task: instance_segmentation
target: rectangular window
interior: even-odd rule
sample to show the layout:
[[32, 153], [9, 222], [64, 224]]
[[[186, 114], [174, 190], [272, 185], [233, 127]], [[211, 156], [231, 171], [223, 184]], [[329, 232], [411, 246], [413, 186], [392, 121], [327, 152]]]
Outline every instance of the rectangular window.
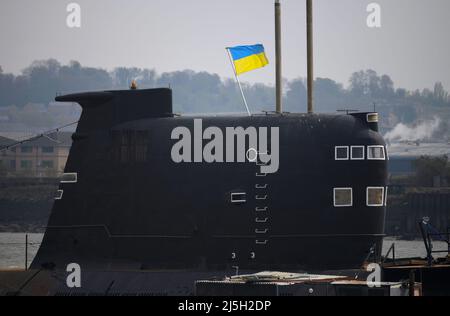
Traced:
[[365, 158], [365, 147], [363, 146], [352, 146], [351, 149], [351, 159], [354, 160], [364, 160]]
[[231, 196], [231, 203], [246, 203], [246, 193], [232, 193]]
[[368, 146], [368, 159], [371, 160], [385, 160], [386, 158], [385, 150], [384, 146]]
[[33, 149], [33, 147], [29, 146], [22, 146], [21, 149], [21, 153], [32, 153]]
[[41, 167], [45, 169], [53, 169], [54, 167], [54, 162], [51, 160], [47, 161], [42, 161], [41, 163]]
[[54, 147], [42, 147], [42, 153], [53, 153], [54, 151]]
[[347, 146], [336, 146], [335, 149], [335, 160], [339, 161], [340, 160], [349, 160], [349, 147]]
[[20, 165], [21, 167], [21, 169], [24, 169], [28, 170], [32, 169], [32, 161], [28, 160], [22, 160]]
[[377, 113], [371, 113], [367, 115], [367, 122], [370, 123], [378, 123], [379, 121], [379, 114]]
[[334, 206], [337, 207], [349, 207], [353, 206], [353, 193], [352, 188], [335, 188], [334, 191]]
[[12, 171], [16, 171], [16, 161], [14, 160], [10, 160], [10, 168]]
[[78, 179], [78, 177], [77, 173], [66, 173], [62, 175], [61, 183], [77, 183]]
[[385, 192], [385, 188], [383, 187], [370, 187], [368, 188], [367, 189], [367, 206], [372, 207], [382, 207], [384, 206]]

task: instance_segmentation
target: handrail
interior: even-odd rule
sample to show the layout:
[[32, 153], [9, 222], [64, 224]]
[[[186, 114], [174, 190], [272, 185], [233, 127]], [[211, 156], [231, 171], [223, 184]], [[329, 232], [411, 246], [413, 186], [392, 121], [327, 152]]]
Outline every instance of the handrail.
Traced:
[[396, 262], [395, 247], [395, 243], [393, 243], [386, 254], [383, 261], [383, 265], [385, 263], [392, 251], [392, 259], [395, 266]]
[[56, 133], [65, 128], [70, 127], [79, 123], [79, 121], [76, 121], [53, 129], [33, 136], [24, 140], [16, 141], [10, 144], [2, 146], [0, 146], [0, 151], [3, 151], [11, 149], [21, 145], [25, 143], [31, 142], [39, 139], [44, 137], [49, 139], [49, 135]]
[[[443, 253], [447, 252], [448, 255], [450, 255], [450, 227], [447, 228], [447, 233], [443, 233], [439, 232], [429, 223], [430, 219], [426, 217], [419, 223], [420, 232], [421, 232], [427, 253], [427, 257], [428, 265], [432, 266], [434, 260], [433, 253]], [[439, 237], [440, 241], [446, 242], [448, 246], [447, 251], [437, 251], [433, 250], [433, 237]], [[441, 237], [446, 235], [447, 239]]]

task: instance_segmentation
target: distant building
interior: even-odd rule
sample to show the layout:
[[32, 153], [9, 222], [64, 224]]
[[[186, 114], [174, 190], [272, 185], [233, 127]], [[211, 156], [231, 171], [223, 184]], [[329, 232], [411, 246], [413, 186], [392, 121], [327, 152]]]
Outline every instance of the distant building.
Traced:
[[[61, 175], [64, 171], [72, 143], [72, 132], [58, 132], [13, 147], [0, 152], [0, 164], [3, 170], [6, 170], [7, 174], [13, 176], [36, 177], [56, 177]], [[15, 143], [16, 141], [6, 138], [0, 136], [0, 147], [8, 146]]]

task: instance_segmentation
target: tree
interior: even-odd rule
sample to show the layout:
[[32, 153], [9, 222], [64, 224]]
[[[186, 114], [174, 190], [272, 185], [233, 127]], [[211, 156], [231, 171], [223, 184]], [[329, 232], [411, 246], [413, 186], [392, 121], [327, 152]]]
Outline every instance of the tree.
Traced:
[[[377, 97], [381, 95], [381, 91], [380, 84], [381, 80], [378, 76], [376, 71], [370, 69], [365, 71], [361, 71], [353, 73], [350, 79], [350, 92], [355, 96], [361, 97], [364, 96], [374, 98], [372, 97]], [[387, 80], [385, 79], [387, 84]]]
[[141, 70], [137, 68], [133, 68], [117, 67], [119, 68], [115, 68], [112, 74], [114, 86], [121, 89], [126, 89], [130, 87], [132, 81], [137, 79], [139, 78], [141, 74]]
[[364, 96], [366, 93], [366, 82], [365, 75], [364, 71], [360, 71], [358, 72], [354, 72], [351, 76], [350, 81], [349, 79], [350, 85], [349, 89], [351, 93], [355, 96]]
[[330, 79], [326, 78], [317, 78], [315, 81], [315, 86], [314, 95], [316, 107], [316, 111], [321, 112], [334, 112], [339, 109], [340, 109], [345, 105], [343, 97], [344, 97], [343, 86]]
[[381, 77], [380, 84], [381, 95], [385, 97], [390, 97], [394, 95], [394, 84], [391, 78], [388, 75], [384, 75]]
[[448, 101], [449, 94], [448, 93], [444, 88], [442, 83], [441, 82], [437, 82], [434, 86], [433, 96], [436, 104], [438, 106], [444, 106]]
[[424, 89], [423, 89], [421, 94], [422, 102], [423, 102], [428, 105], [433, 105], [434, 103], [434, 95], [432, 91], [430, 89], [426, 88]]
[[398, 89], [397, 89], [395, 93], [398, 98], [402, 99], [406, 98], [407, 94], [407, 93], [406, 89], [400, 88]]
[[381, 79], [378, 76], [376, 71], [372, 70], [367, 70], [366, 73], [366, 80], [368, 95], [373, 98], [374, 97], [379, 97], [381, 94], [380, 83]]
[[303, 112], [306, 108], [307, 95], [307, 91], [303, 80], [299, 78], [300, 79], [294, 79], [293, 81], [289, 82], [285, 100], [284, 102], [286, 111], [293, 112]]

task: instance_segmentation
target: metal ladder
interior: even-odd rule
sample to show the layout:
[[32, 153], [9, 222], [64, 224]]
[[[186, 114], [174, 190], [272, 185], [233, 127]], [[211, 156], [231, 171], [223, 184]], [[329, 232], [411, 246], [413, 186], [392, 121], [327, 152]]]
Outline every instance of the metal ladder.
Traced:
[[[270, 217], [269, 210], [268, 202], [270, 197], [268, 191], [269, 185], [267, 182], [267, 174], [258, 172], [256, 174], [256, 180], [255, 189], [256, 193], [255, 198], [255, 222], [256, 226], [255, 231], [256, 238], [255, 243], [260, 246], [267, 246], [269, 242], [269, 237], [268, 239]], [[264, 166], [265, 164], [258, 161], [256, 166]]]

